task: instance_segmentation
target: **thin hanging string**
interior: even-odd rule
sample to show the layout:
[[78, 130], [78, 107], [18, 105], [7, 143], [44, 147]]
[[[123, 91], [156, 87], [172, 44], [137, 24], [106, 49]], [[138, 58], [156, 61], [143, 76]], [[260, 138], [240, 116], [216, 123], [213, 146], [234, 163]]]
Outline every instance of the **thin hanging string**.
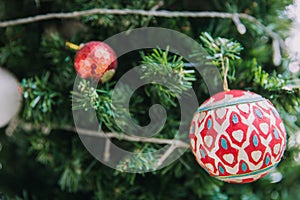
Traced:
[[228, 85], [227, 78], [229, 67], [229, 60], [226, 56], [224, 59], [222, 53], [221, 55], [221, 62], [222, 66], [223, 78], [223, 87], [224, 91], [227, 91], [225, 92], [229, 91]]

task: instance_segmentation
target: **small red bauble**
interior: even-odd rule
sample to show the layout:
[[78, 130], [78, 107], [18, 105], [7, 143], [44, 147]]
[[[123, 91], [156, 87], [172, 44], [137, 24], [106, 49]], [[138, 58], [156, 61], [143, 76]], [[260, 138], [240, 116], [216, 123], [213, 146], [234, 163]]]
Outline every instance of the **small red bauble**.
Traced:
[[243, 183], [252, 182], [264, 176], [279, 163], [284, 151], [286, 144], [286, 134], [284, 125], [278, 113], [270, 101], [257, 94], [248, 91], [236, 90], [232, 90], [218, 93], [207, 100], [199, 107], [193, 118], [190, 129], [190, 137], [191, 147], [198, 163], [212, 176], [224, 181], [234, 183]]
[[92, 41], [83, 45], [76, 54], [74, 63], [75, 69], [78, 75], [83, 78], [93, 78], [102, 82], [105, 82], [112, 78], [114, 74], [117, 67], [117, 62], [116, 55], [112, 48], [108, 45], [102, 42], [96, 41]]

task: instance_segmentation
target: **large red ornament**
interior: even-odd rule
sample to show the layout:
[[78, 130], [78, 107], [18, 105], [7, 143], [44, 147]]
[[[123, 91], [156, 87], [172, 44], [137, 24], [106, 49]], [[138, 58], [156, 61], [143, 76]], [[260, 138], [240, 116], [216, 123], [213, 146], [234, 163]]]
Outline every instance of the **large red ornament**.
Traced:
[[112, 78], [114, 74], [117, 67], [117, 62], [116, 55], [112, 48], [106, 44], [102, 42], [96, 41], [92, 41], [83, 45], [76, 54], [74, 64], [76, 70], [78, 75], [83, 78], [93, 78], [102, 82], [105, 82]]
[[243, 183], [252, 182], [264, 176], [279, 163], [284, 151], [286, 144], [286, 135], [284, 125], [278, 113], [270, 101], [257, 94], [248, 91], [236, 90], [232, 90], [218, 93], [207, 100], [199, 107], [193, 118], [190, 129], [190, 137], [191, 147], [198, 163], [212, 176], [224, 181], [234, 183]]

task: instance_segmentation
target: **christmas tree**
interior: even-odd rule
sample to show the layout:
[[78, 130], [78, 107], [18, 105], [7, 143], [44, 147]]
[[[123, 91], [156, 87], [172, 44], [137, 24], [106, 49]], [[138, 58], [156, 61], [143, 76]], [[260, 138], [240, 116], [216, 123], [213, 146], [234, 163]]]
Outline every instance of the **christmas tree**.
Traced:
[[[0, 178], [0, 199], [124, 199], [128, 200], [153, 199], [300, 199], [299, 135], [300, 119], [299, 111], [300, 90], [297, 84], [300, 73], [288, 69], [294, 60], [285, 41], [290, 35], [292, 20], [285, 9], [294, 2], [290, 0], [235, 1], [149, 0], [116, 1], [100, 0], [52, 1], [34, 0], [5, 0], [0, 2]], [[229, 183], [228, 179], [221, 181], [217, 175], [224, 173], [225, 167], [218, 168], [217, 174], [210, 173], [211, 166], [198, 162], [206, 155], [199, 143], [193, 147], [196, 135], [192, 121], [195, 113], [201, 113], [201, 105], [204, 101], [222, 91], [230, 92], [237, 90], [250, 91], [260, 95], [258, 100], [249, 100], [258, 108], [252, 112], [269, 123], [266, 138], [282, 138], [281, 148], [282, 153], [271, 166], [273, 145], [259, 161], [272, 167], [267, 174], [258, 180], [243, 184]], [[269, 100], [275, 107], [267, 110], [259, 104], [260, 99]], [[280, 115], [283, 122], [278, 133], [272, 125]], [[260, 135], [251, 136], [247, 140], [252, 140], [255, 148], [262, 139]], [[251, 166], [250, 161], [243, 163], [235, 159], [244, 171]], [[251, 176], [265, 169], [261, 164], [260, 169], [245, 175]], [[220, 144], [226, 151], [228, 143], [220, 138]], [[238, 113], [233, 119], [234, 123], [243, 118]], [[229, 156], [224, 162], [230, 162]], [[225, 133], [218, 132], [218, 137]], [[210, 123], [217, 119], [212, 118]]]

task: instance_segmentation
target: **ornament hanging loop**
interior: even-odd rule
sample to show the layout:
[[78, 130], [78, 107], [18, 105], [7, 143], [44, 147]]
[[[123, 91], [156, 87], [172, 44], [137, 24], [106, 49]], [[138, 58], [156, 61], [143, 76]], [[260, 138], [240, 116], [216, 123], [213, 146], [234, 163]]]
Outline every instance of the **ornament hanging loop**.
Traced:
[[75, 44], [68, 41], [67, 42], [66, 40], [65, 45], [71, 49], [76, 50], [77, 51], [81, 49], [81, 46]]
[[221, 55], [221, 62], [222, 66], [223, 78], [223, 87], [224, 91], [227, 91], [225, 92], [229, 91], [227, 79], [227, 77], [229, 69], [229, 61], [228, 57], [223, 57], [222, 53]]

